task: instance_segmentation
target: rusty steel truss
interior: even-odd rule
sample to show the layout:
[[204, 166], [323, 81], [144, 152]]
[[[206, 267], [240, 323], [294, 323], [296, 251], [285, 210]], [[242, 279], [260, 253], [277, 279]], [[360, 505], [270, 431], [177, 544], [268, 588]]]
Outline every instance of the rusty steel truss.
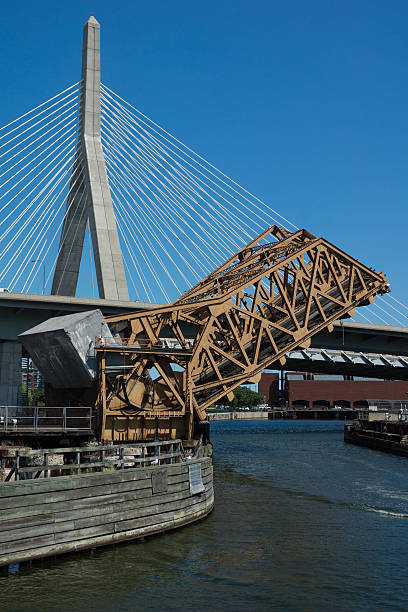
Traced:
[[[235, 388], [247, 381], [259, 379], [263, 368], [284, 366], [286, 353], [298, 347], [309, 347], [312, 336], [324, 328], [331, 330], [334, 320], [353, 315], [355, 308], [372, 302], [375, 295], [389, 292], [389, 287], [383, 272], [378, 273], [351, 257], [322, 238], [315, 237], [304, 229], [291, 233], [278, 226], [271, 226], [174, 303], [153, 310], [111, 317], [106, 320], [116, 335], [115, 344], [98, 343], [100, 366], [99, 404], [104, 415], [102, 429], [107, 426], [107, 416], [132, 415], [136, 419], [184, 416], [189, 424], [186, 436], [191, 437], [194, 421], [206, 419], [206, 408], [225, 397], [230, 397]], [[119, 353], [124, 368], [113, 370], [108, 365], [113, 353]]]

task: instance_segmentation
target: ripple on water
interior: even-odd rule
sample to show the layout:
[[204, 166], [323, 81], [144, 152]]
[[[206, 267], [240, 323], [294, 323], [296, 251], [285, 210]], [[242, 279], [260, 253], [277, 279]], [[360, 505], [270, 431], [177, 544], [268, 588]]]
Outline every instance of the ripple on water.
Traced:
[[342, 424], [330, 422], [275, 422], [213, 423], [216, 505], [213, 513], [205, 520], [179, 530], [146, 540], [45, 561], [1, 579], [2, 596], [1, 610], [37, 611], [94, 610], [226, 610], [339, 611], [406, 610], [408, 606], [406, 591], [406, 551], [408, 540], [408, 465], [406, 459], [344, 444]]

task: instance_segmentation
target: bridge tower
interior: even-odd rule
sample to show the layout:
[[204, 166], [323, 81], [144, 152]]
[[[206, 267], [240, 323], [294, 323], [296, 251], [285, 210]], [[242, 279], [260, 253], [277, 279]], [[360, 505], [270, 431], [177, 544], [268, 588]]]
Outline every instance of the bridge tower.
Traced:
[[55, 295], [74, 296], [76, 291], [86, 228], [88, 219], [92, 242], [98, 288], [100, 298], [116, 300], [129, 300], [126, 279], [101, 140], [100, 65], [100, 23], [91, 15], [84, 27], [83, 38], [81, 100], [77, 151], [71, 177], [71, 184], [81, 185], [67, 198], [66, 213], [60, 240], [59, 252], [54, 273], [51, 293]]

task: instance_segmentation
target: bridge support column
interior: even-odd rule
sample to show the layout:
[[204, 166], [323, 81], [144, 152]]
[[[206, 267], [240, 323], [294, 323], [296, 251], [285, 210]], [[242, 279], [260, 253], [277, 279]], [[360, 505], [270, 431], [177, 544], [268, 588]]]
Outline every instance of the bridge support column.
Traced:
[[0, 342], [0, 405], [15, 406], [19, 405], [21, 401], [21, 367], [22, 347], [20, 342]]
[[60, 241], [59, 253], [55, 269], [51, 294], [75, 296], [86, 228], [88, 219], [92, 241], [99, 297], [114, 300], [129, 300], [127, 285], [113, 206], [107, 174], [101, 139], [100, 62], [100, 25], [92, 15], [84, 26], [82, 64], [82, 84], [79, 131], [77, 153], [72, 175], [71, 185], [81, 185], [67, 201], [67, 209]]

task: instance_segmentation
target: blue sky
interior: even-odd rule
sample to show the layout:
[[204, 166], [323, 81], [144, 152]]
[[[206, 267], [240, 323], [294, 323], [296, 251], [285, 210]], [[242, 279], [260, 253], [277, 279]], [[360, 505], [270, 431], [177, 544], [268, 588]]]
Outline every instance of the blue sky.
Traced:
[[236, 0], [120, 2], [73, 0], [66, 2], [2, 2], [0, 78], [3, 85], [0, 101], [0, 126], [80, 79], [82, 27], [92, 11], [102, 25], [102, 81], [299, 226], [324, 237], [371, 266], [385, 271], [396, 296], [408, 304], [408, 292], [404, 268], [407, 239], [407, 84], [408, 46], [407, 39], [408, 3], [400, 1], [278, 1]]

